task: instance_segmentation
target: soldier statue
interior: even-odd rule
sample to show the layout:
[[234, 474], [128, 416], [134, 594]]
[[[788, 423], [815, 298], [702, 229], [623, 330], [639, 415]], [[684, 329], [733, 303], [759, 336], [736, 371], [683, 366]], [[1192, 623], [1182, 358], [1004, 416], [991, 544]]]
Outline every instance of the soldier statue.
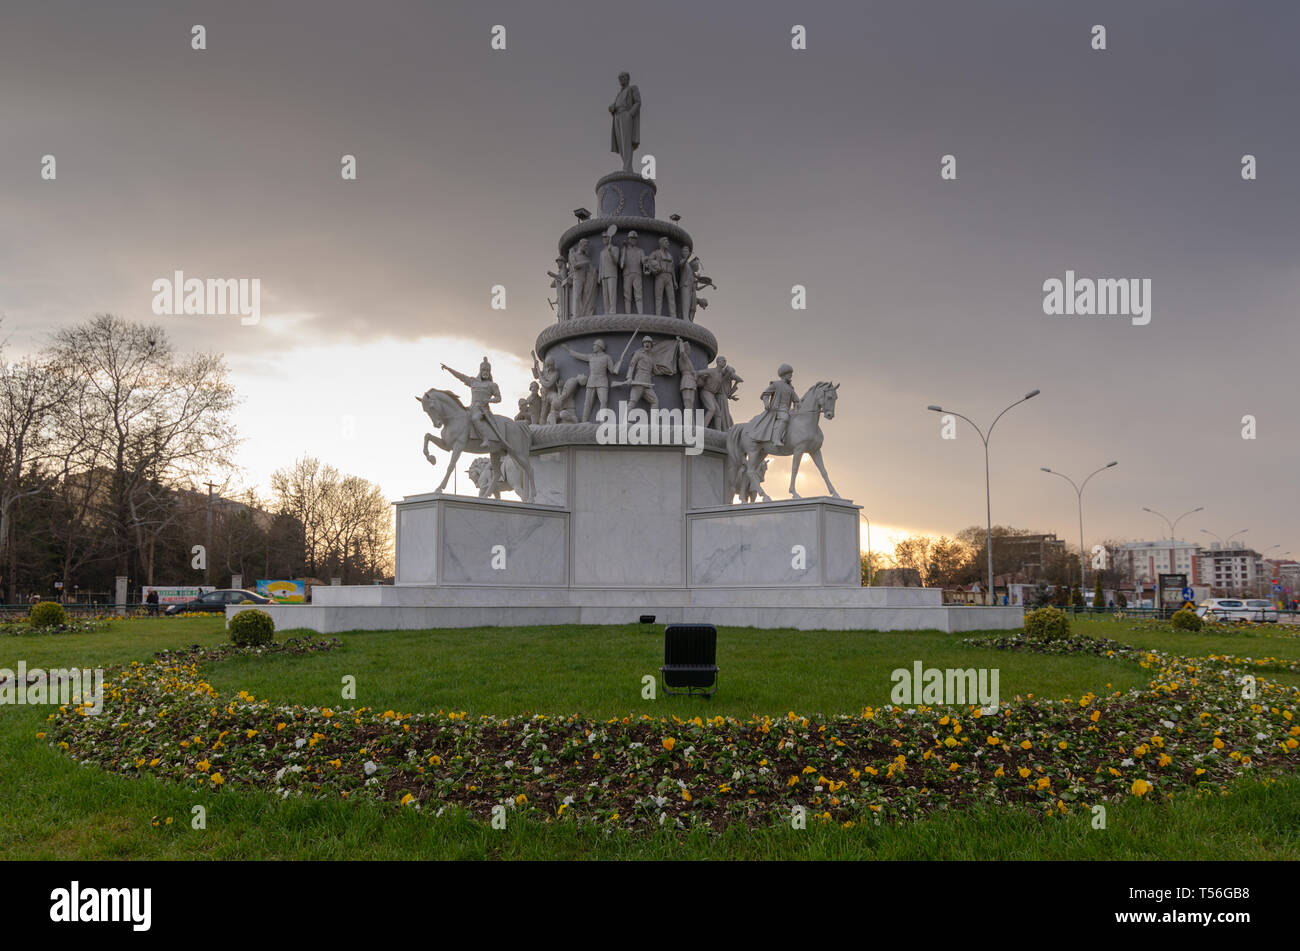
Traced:
[[589, 355], [577, 352], [565, 343], [563, 348], [575, 359], [588, 364], [589, 368], [586, 384], [586, 392], [580, 422], [588, 422], [593, 405], [593, 394], [598, 401], [600, 411], [607, 407], [609, 389], [612, 377], [617, 375], [619, 368], [617, 363], [606, 352], [606, 345], [602, 339], [597, 339], [593, 345], [593, 352]]
[[707, 429], [711, 421], [717, 423], [713, 428], [724, 431], [729, 430], [733, 424], [728, 401], [738, 400], [737, 392], [738, 386], [743, 380], [733, 367], [729, 365], [725, 357], [719, 355], [715, 366], [699, 372], [697, 378], [701, 405], [705, 410], [704, 425]]
[[643, 313], [643, 294], [644, 272], [647, 257], [637, 243], [637, 232], [633, 230], [628, 232], [626, 243], [620, 248], [619, 265], [623, 274], [624, 313]]
[[765, 408], [764, 412], [757, 422], [753, 434], [755, 439], [771, 442], [773, 448], [783, 447], [788, 423], [791, 413], [800, 404], [796, 392], [791, 384], [793, 371], [791, 365], [783, 364], [778, 369], [778, 379], [771, 382], [761, 395]]
[[655, 367], [653, 350], [654, 340], [648, 335], [643, 337], [641, 349], [632, 354], [628, 366], [626, 379], [611, 385], [618, 386], [630, 386], [627, 407], [630, 411], [643, 398], [650, 408], [657, 407], [657, 396], [654, 389], [653, 378]]
[[668, 315], [676, 318], [676, 294], [677, 286], [675, 267], [669, 247], [669, 239], [661, 236], [656, 250], [650, 254], [646, 262], [646, 267], [650, 275], [654, 277], [654, 288], [651, 313], [660, 314], [660, 299], [666, 298]]
[[492, 379], [490, 362], [485, 356], [481, 363], [478, 377], [471, 377], [442, 364], [441, 368], [450, 373], [471, 389], [471, 402], [469, 408], [470, 436], [478, 439], [485, 444], [497, 443], [504, 444], [506, 439], [497, 431], [489, 404], [501, 402], [502, 398], [499, 387]]

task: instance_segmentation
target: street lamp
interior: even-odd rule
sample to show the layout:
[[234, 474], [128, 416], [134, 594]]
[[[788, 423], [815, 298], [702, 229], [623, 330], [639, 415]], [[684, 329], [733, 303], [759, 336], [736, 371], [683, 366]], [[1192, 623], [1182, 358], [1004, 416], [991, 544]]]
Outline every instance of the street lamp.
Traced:
[[1148, 507], [1143, 507], [1143, 511], [1156, 515], [1165, 520], [1169, 528], [1170, 536], [1170, 540], [1173, 541], [1175, 537], [1175, 531], [1177, 523], [1187, 516], [1204, 510], [1203, 505], [1183, 513], [1171, 522], [1168, 517], [1157, 511]]
[[[1072, 479], [1066, 475], [1046, 467], [1039, 467], [1046, 473], [1053, 474], [1065, 479], [1074, 487], [1078, 500], [1080, 543], [1081, 597], [1086, 590], [1085, 558], [1083, 524], [1082, 513], [1082, 493], [1088, 482], [1095, 475], [1117, 465], [1117, 461], [1112, 461], [1087, 476], [1082, 483], [1076, 485]], [[1098, 609], [1101, 605], [1094, 605]]]
[[989, 463], [988, 446], [992, 431], [999, 419], [1013, 407], [1038, 395], [1041, 391], [1035, 388], [1018, 400], [1006, 407], [990, 424], [987, 433], [983, 432], [977, 424], [967, 416], [935, 405], [926, 406], [928, 410], [939, 413], [947, 413], [965, 420], [972, 425], [980, 436], [984, 446], [986, 466], [986, 503], [988, 591], [987, 592], [988, 604], [992, 605], [994, 592], [993, 581], [993, 565], [991, 523], [991, 495], [989, 477]]

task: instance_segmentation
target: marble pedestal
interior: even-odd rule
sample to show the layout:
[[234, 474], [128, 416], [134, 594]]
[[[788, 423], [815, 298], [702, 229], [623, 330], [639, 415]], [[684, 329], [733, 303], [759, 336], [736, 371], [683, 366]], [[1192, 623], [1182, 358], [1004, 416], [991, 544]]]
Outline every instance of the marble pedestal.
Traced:
[[691, 622], [778, 629], [959, 631], [1020, 628], [1022, 608], [943, 606], [939, 589], [860, 587], [859, 507], [846, 500], [823, 497], [741, 505], [724, 504], [725, 459], [715, 443], [690, 456], [679, 447], [598, 446], [579, 441], [543, 444], [533, 456], [538, 491], [536, 503], [435, 494], [408, 497], [397, 503], [397, 570], [395, 586], [315, 586], [310, 605], [267, 605], [279, 629], [307, 628], [320, 632], [501, 626], [635, 623], [641, 615], [654, 615], [658, 624]]

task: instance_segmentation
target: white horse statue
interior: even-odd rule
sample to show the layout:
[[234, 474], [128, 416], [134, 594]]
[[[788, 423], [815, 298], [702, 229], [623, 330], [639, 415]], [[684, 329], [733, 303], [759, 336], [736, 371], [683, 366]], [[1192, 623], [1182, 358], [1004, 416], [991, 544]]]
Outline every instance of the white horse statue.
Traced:
[[828, 421], [834, 417], [838, 385], [820, 380], [807, 391], [789, 418], [783, 443], [774, 448], [769, 440], [755, 438], [753, 434], [764, 413], [760, 413], [748, 422], [735, 424], [727, 433], [727, 485], [732, 494], [744, 500], [755, 492], [765, 501], [772, 501], [761, 485], [760, 469], [767, 456], [792, 456], [792, 470], [789, 490], [791, 498], [798, 499], [795, 484], [801, 459], [804, 454], [811, 455], [832, 497], [839, 498], [827, 474], [822, 457], [823, 434], [819, 423], [823, 414]]
[[456, 394], [449, 391], [433, 388], [417, 399], [440, 434], [425, 433], [423, 451], [427, 460], [436, 466], [436, 459], [428, 450], [429, 442], [452, 454], [447, 471], [437, 491], [444, 491], [462, 452], [490, 455], [492, 481], [486, 494], [480, 487], [480, 496], [493, 493], [499, 485], [505, 487], [501, 467], [503, 458], [509, 458], [518, 469], [518, 482], [512, 486], [524, 502], [532, 502], [535, 497], [534, 479], [530, 459], [532, 436], [528, 425], [497, 414], [490, 415], [495, 429], [502, 436], [501, 440], [484, 440], [470, 437], [470, 413]]

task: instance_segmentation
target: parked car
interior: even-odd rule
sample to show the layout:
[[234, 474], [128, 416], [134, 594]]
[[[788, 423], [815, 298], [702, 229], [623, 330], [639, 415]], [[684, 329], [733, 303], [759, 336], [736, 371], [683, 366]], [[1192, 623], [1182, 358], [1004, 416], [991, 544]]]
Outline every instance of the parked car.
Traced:
[[1266, 599], [1214, 598], [1202, 602], [1196, 613], [1206, 620], [1221, 622], [1276, 622], [1279, 614], [1272, 602]]
[[182, 603], [169, 605], [164, 612], [168, 615], [175, 615], [188, 612], [216, 612], [223, 613], [227, 605], [249, 602], [257, 604], [271, 604], [271, 599], [255, 592], [242, 589], [218, 589], [203, 594], [199, 598]]

